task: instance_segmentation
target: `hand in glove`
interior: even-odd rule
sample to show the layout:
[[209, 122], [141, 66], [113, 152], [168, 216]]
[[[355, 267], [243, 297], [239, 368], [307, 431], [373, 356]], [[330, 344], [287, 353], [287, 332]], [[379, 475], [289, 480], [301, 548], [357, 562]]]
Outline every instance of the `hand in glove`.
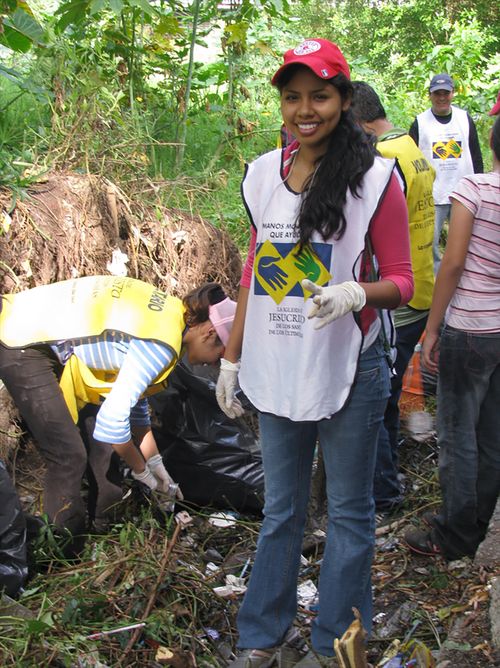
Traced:
[[309, 320], [314, 317], [320, 319], [315, 323], [314, 328], [318, 329], [352, 311], [360, 311], [364, 306], [366, 302], [366, 294], [363, 288], [356, 281], [349, 281], [334, 285], [323, 287], [319, 286], [306, 278], [300, 282], [304, 290], [313, 293], [313, 307], [308, 316]]
[[240, 368], [240, 362], [233, 363], [223, 358], [220, 363], [220, 371], [216, 386], [216, 397], [220, 408], [227, 416], [233, 419], [241, 416], [244, 412], [241, 402], [235, 397], [236, 391], [238, 373]]
[[139, 474], [133, 471], [131, 473], [133, 478], [138, 481], [145, 485], [154, 491], [158, 487], [158, 482], [156, 478], [150, 470], [146, 463], [145, 470]]
[[157, 482], [157, 491], [167, 493], [170, 491], [169, 486], [174, 485], [177, 487], [176, 496], [180, 501], [184, 498], [180, 488], [179, 489], [169, 474], [164, 466], [162, 458], [160, 454], [155, 454], [147, 460], [147, 465]]

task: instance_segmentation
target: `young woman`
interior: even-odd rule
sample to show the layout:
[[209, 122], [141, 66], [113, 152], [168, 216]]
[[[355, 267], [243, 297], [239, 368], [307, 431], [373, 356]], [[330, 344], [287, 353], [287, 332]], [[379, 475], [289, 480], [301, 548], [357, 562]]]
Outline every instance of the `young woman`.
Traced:
[[317, 438], [321, 445], [326, 470], [329, 524], [319, 586], [319, 613], [312, 626], [312, 645], [316, 653], [301, 660], [299, 666], [317, 666], [333, 654], [333, 639], [342, 635], [353, 620], [352, 606], [359, 608], [366, 628], [371, 626], [371, 593], [370, 572], [374, 540], [374, 508], [372, 493], [376, 440], [389, 393], [389, 371], [377, 309], [392, 309], [409, 300], [413, 291], [406, 202], [393, 172], [393, 162], [377, 157], [349, 110], [352, 89], [348, 66], [338, 46], [324, 39], [308, 40], [284, 54], [284, 62], [271, 81], [279, 90], [283, 120], [296, 141], [287, 150], [267, 153], [248, 166], [241, 189], [252, 226], [252, 242], [241, 285], [234, 325], [221, 365], [217, 390], [220, 406], [231, 416], [242, 411], [234, 392], [237, 381], [259, 411], [265, 479], [265, 514], [248, 589], [238, 617], [239, 647], [246, 649], [232, 666], [271, 666], [297, 611], [296, 589], [312, 467]]
[[[441, 554], [447, 559], [456, 559], [466, 555], [473, 556], [484, 538], [500, 492], [500, 441], [498, 433], [500, 398], [500, 117], [492, 128], [493, 170], [486, 174], [477, 174], [462, 178], [451, 196], [451, 215], [446, 249], [438, 273], [422, 351], [422, 361], [432, 372], [439, 370], [437, 416], [437, 428], [439, 451], [439, 472], [443, 503], [440, 513], [431, 520], [433, 526], [430, 531], [413, 531], [404, 537], [412, 551], [427, 555]], [[443, 320], [446, 324], [440, 339], [440, 331]]]
[[[219, 285], [209, 283], [191, 292], [181, 301], [140, 280], [107, 276], [92, 276], [51, 284], [3, 297], [0, 304], [0, 376], [27, 424], [46, 462], [47, 470], [44, 492], [44, 509], [50, 521], [78, 536], [86, 527], [86, 511], [80, 492], [82, 478], [88, 465], [97, 484], [98, 494], [93, 511], [94, 529], [105, 523], [110, 507], [121, 498], [120, 480], [113, 479], [111, 461], [114, 452], [128, 464], [134, 477], [152, 489], [166, 490], [172, 481], [163, 464], [152, 433], [146, 396], [163, 388], [170, 373], [185, 351], [190, 363], [215, 363], [222, 357], [236, 305], [228, 299]], [[100, 405], [88, 454], [77, 426], [79, 409], [87, 404]]]

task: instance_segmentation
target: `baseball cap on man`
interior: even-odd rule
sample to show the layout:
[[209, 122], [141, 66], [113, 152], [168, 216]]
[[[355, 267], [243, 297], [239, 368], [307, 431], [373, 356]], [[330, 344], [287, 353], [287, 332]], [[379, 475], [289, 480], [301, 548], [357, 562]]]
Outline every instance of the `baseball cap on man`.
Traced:
[[454, 91], [454, 84], [452, 79], [447, 73], [442, 73], [434, 76], [431, 81], [429, 87], [429, 92], [432, 93], [437, 90]]
[[495, 104], [489, 112], [489, 115], [492, 116], [499, 115], [500, 113], [500, 90], [497, 96], [497, 100]]
[[319, 77], [323, 79], [329, 79], [342, 72], [349, 79], [350, 73], [349, 67], [341, 51], [337, 45], [325, 39], [317, 38], [319, 39], [307, 39], [293, 49], [286, 51], [283, 57], [283, 64], [276, 72], [271, 80], [272, 85], [276, 85], [282, 72], [291, 65], [296, 64], [300, 64], [309, 68]]

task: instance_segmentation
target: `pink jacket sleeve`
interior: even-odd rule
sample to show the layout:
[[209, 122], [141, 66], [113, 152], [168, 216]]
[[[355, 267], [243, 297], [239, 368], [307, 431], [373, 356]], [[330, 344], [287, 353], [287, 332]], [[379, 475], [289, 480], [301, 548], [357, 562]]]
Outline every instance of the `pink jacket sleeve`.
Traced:
[[245, 264], [243, 268], [240, 284], [241, 287], [250, 288], [251, 282], [252, 271], [254, 262], [256, 245], [256, 231], [255, 227], [251, 226], [251, 235], [248, 252], [247, 258]]
[[408, 215], [406, 200], [395, 175], [393, 175], [386, 192], [370, 225], [369, 233], [374, 253], [378, 262], [381, 279], [391, 280], [398, 287], [401, 297], [400, 305], [406, 304], [412, 298], [414, 286], [410, 250]]

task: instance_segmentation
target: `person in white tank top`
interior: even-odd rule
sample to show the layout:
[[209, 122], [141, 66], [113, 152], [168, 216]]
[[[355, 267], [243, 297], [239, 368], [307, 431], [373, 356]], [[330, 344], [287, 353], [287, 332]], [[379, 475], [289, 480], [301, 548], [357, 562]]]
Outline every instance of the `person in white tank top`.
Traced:
[[436, 171], [433, 192], [435, 203], [435, 224], [433, 248], [435, 273], [437, 273], [441, 256], [439, 244], [445, 221], [449, 219], [450, 211], [450, 194], [461, 177], [474, 173], [482, 173], [483, 163], [476, 127], [472, 118], [466, 111], [452, 104], [455, 91], [455, 83], [447, 73], [434, 75], [429, 86], [429, 96], [431, 107], [417, 116], [410, 128], [409, 133]]

